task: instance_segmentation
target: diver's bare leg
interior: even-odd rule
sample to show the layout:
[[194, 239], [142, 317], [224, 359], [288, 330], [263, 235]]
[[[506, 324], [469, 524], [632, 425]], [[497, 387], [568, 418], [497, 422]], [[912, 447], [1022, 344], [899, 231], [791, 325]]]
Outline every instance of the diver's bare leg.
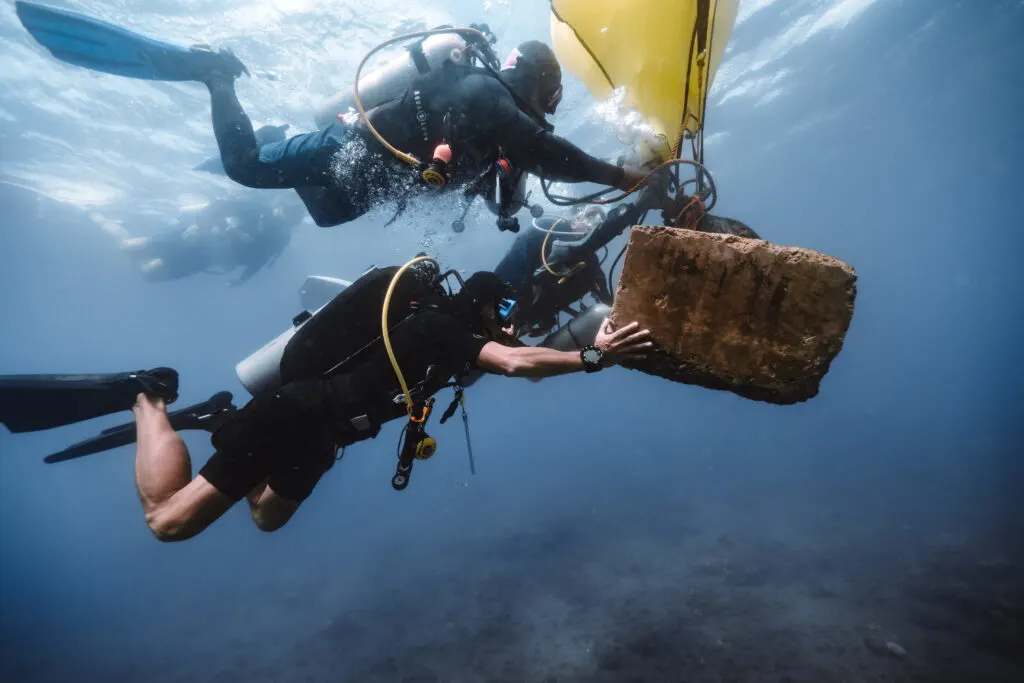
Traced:
[[148, 526], [157, 538], [164, 541], [184, 540], [198, 534], [230, 508], [235, 503], [230, 497], [220, 492], [202, 476], [192, 479], [190, 455], [183, 441], [170, 424], [163, 401], [140, 394], [133, 409], [137, 427], [136, 486]]
[[276, 531], [285, 525], [298, 509], [301, 503], [280, 496], [269, 487], [267, 482], [263, 482], [247, 495], [247, 499], [253, 520], [257, 527], [264, 531]]

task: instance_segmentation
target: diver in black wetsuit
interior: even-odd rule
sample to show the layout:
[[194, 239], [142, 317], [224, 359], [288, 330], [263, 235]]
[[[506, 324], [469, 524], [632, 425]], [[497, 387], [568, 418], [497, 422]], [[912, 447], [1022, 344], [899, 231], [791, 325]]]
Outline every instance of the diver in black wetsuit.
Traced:
[[[545, 339], [542, 344], [555, 343], [554, 348], [581, 347], [591, 338], [599, 322], [608, 312], [613, 299], [611, 276], [619, 257], [613, 259], [606, 274], [602, 269], [605, 261], [597, 256], [598, 251], [635, 225], [643, 223], [650, 212], [659, 210], [667, 226], [693, 201], [691, 197], [681, 193], [673, 197], [665, 196], [653, 182], [637, 193], [633, 201], [621, 203], [607, 212], [599, 205], [588, 205], [571, 218], [535, 218], [531, 226], [518, 236], [494, 271], [511, 284], [520, 303], [520, 335], [537, 337], [545, 335], [560, 327], [560, 314], [568, 313], [577, 329], [568, 331], [567, 339]], [[690, 226], [693, 230], [759, 239], [757, 233], [740, 221], [703, 212]], [[592, 305], [585, 306], [583, 300], [588, 296], [593, 298]]]
[[263, 268], [272, 265], [288, 245], [293, 229], [304, 217], [302, 206], [290, 198], [273, 201], [246, 198], [217, 200], [199, 209], [182, 212], [176, 228], [150, 237], [132, 237], [122, 225], [96, 212], [90, 212], [90, 218], [104, 230], [119, 239], [120, 248], [133, 258], [144, 280], [162, 282], [184, 278], [198, 273], [219, 271], [229, 273], [241, 268], [242, 272], [226, 285], [236, 286], [244, 283]]
[[[541, 42], [529, 41], [512, 52], [499, 77], [486, 70], [447, 62], [414, 80], [403, 96], [367, 112], [371, 123], [389, 144], [420, 159], [432, 159], [439, 144], [450, 145], [450, 185], [470, 185], [492, 170], [500, 158], [505, 158], [516, 172], [528, 172], [553, 180], [594, 183], [630, 190], [647, 175], [637, 169], [621, 168], [592, 157], [564, 139], [553, 135], [543, 116], [555, 112], [562, 96], [561, 70], [553, 51]], [[252, 125], [234, 93], [234, 80], [248, 70], [230, 51], [222, 50], [220, 66], [211, 68], [203, 79], [211, 94], [213, 126], [226, 174], [238, 183], [255, 188], [295, 188], [313, 219], [322, 228], [352, 221], [383, 200], [402, 200], [421, 187], [412, 172], [381, 145], [358, 116], [339, 121], [318, 132], [297, 135], [277, 143], [259, 146]]]
[[[650, 350], [649, 332], [632, 323], [615, 330], [607, 325], [585, 352], [510, 346], [516, 308], [508, 284], [492, 273], [480, 272], [469, 278], [455, 297], [435, 296], [432, 290], [420, 290], [390, 334], [391, 348], [399, 361], [414, 404], [406, 408], [393, 363], [379, 337], [346, 358], [338, 335], [360, 327], [352, 318], [353, 306], [328, 306], [312, 320], [320, 323], [301, 330], [294, 357], [286, 350], [281, 367], [295, 363], [312, 368], [341, 366], [340, 371], [307, 375], [285, 381], [278, 389], [257, 394], [248, 404], [222, 421], [211, 438], [216, 451], [193, 478], [189, 453], [165, 407], [177, 394], [177, 374], [165, 369], [111, 377], [107, 413], [125, 407], [126, 391], [139, 391], [134, 408], [137, 429], [136, 484], [148, 527], [160, 541], [180, 541], [197, 535], [244, 498], [259, 529], [270, 532], [283, 527], [335, 462], [337, 449], [375, 437], [385, 422], [408, 416], [411, 430], [426, 399], [469, 369], [515, 377], [549, 377], [582, 371], [595, 372]], [[17, 432], [69, 424], [78, 410], [84, 420], [101, 414], [77, 401], [63, 401], [53, 409], [67, 414], [54, 416], [46, 405], [37, 401], [31, 408], [43, 415], [24, 414], [17, 404], [28, 392], [62, 398], [61, 377], [0, 379], [0, 423], [18, 426]], [[380, 300], [356, 281], [346, 302], [368, 308], [370, 329], [376, 328]], [[91, 378], [86, 388], [103, 390], [103, 378]]]
[[583, 239], [606, 221], [606, 212], [597, 205], [582, 207], [572, 219], [537, 218], [531, 226], [521, 232], [495, 269], [496, 273], [511, 285], [520, 304], [519, 320], [526, 325], [520, 332], [529, 336], [539, 336], [555, 327], [559, 312], [576, 313], [569, 308], [590, 294], [599, 303], [610, 304], [612, 299], [600, 262], [594, 250], [579, 253], [570, 264], [555, 258], [555, 245], [560, 241], [571, 243]]

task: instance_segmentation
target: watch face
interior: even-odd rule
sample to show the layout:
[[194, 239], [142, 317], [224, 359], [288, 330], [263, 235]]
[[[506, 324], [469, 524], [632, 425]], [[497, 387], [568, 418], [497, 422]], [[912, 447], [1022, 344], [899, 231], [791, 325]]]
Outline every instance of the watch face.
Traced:
[[590, 363], [595, 364], [600, 362], [602, 354], [598, 349], [594, 348], [587, 348], [583, 350], [583, 357], [584, 361]]

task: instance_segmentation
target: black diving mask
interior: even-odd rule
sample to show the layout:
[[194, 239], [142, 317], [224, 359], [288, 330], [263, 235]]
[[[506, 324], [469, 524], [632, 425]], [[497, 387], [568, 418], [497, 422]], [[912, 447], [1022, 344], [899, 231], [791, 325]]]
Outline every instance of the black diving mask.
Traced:
[[560, 83], [556, 88], [545, 100], [545, 113], [550, 114], [554, 114], [562, 99], [563, 93], [563, 88]]

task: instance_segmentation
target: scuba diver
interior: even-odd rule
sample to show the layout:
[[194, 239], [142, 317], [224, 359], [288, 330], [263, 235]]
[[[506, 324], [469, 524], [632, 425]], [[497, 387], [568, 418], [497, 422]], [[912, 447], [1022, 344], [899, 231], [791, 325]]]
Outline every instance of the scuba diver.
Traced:
[[606, 221], [606, 211], [599, 206], [590, 204], [577, 209], [576, 215], [570, 219], [534, 218], [530, 228], [520, 233], [495, 269], [495, 273], [510, 283], [520, 304], [520, 319], [524, 325], [519, 333], [533, 337], [542, 335], [556, 327], [559, 313], [579, 314], [570, 307], [590, 294], [599, 303], [611, 305], [612, 297], [595, 251], [591, 250], [582, 255], [579, 261], [565, 266], [561, 260], [555, 261], [553, 251], [556, 241], [572, 242], [581, 240]]
[[[646, 352], [650, 349], [649, 333], [633, 323], [614, 329], [606, 322], [591, 345], [579, 352], [516, 346], [512, 336], [517, 308], [510, 285], [491, 272], [479, 272], [465, 280], [454, 295], [443, 286], [453, 271], [442, 274], [435, 260], [420, 256], [401, 268], [372, 268], [314, 314], [300, 315], [282, 343], [276, 339], [252, 356], [261, 389], [237, 412], [222, 397], [211, 399], [211, 414], [201, 416], [203, 405], [168, 415], [165, 406], [177, 397], [177, 374], [165, 368], [110, 376], [110, 396], [103, 397], [103, 376], [60, 376], [0, 378], [0, 421], [17, 432], [45, 429], [98, 416], [98, 408], [77, 399], [87, 386], [108, 413], [123, 408], [129, 391], [138, 391], [134, 404], [135, 424], [121, 444], [136, 440], [136, 484], [147, 524], [159, 541], [179, 541], [195, 536], [245, 497], [256, 525], [267, 532], [283, 527], [338, 458], [338, 450], [376, 436], [384, 423], [404, 417], [408, 419], [392, 487], [401, 491], [408, 483], [414, 461], [432, 457], [437, 445], [424, 431], [436, 392], [452, 385], [457, 396], [440, 421], [450, 418], [462, 399], [461, 374], [475, 370], [512, 377], [549, 377], [581, 371], [595, 372]], [[215, 452], [193, 478], [189, 452], [176, 430], [184, 428], [208, 429]], [[115, 428], [123, 438], [128, 426]]]
[[[412, 194], [461, 186], [471, 195], [478, 184], [498, 174], [513, 177], [529, 172], [548, 180], [595, 183], [630, 191], [648, 175], [638, 169], [618, 167], [591, 156], [554, 133], [545, 116], [555, 112], [562, 98], [561, 67], [551, 48], [539, 41], [528, 41], [515, 48], [502, 66], [493, 54], [492, 37], [477, 29], [436, 29], [464, 37], [467, 48], [434, 66], [413, 46], [409, 55], [419, 71], [399, 85], [400, 95], [383, 101], [367, 101], [368, 113], [357, 97], [358, 115], [338, 110], [336, 119], [323, 129], [262, 145], [235, 92], [234, 80], [250, 71], [228, 48], [215, 51], [206, 46], [183, 47], [154, 40], [100, 20], [19, 0], [15, 5], [20, 20], [36, 40], [62, 61], [115, 75], [153, 80], [202, 82], [211, 95], [213, 129], [226, 175], [243, 186], [264, 189], [296, 189], [317, 226], [328, 227], [352, 221], [384, 201], [397, 201], [400, 211]], [[467, 54], [479, 61], [480, 67], [464, 62]], [[516, 223], [507, 220], [498, 227], [516, 229]], [[400, 40], [392, 39], [376, 49]]]
[[[640, 190], [633, 202], [622, 202], [609, 211], [596, 204], [578, 204], [571, 218], [534, 217], [530, 227], [519, 234], [494, 271], [511, 285], [520, 304], [518, 337], [544, 337], [541, 346], [566, 350], [581, 348], [592, 341], [604, 318], [610, 314], [614, 291], [613, 278], [615, 268], [625, 252], [625, 244], [605, 273], [603, 269], [608, 254], [599, 259], [598, 252], [633, 226], [643, 224], [651, 211], [660, 210], [665, 225], [681, 224], [678, 216], [688, 210], [693, 197], [680, 194], [670, 198], [652, 183]], [[740, 221], [703, 212], [685, 223], [697, 231], [737, 235], [758, 240], [757, 233]], [[568, 322], [562, 323], [562, 314], [568, 315]]]
[[181, 279], [198, 273], [221, 272], [227, 274], [241, 268], [243, 272], [225, 285], [236, 286], [243, 284], [263, 268], [272, 266], [290, 242], [293, 228], [306, 218], [301, 203], [280, 197], [270, 201], [247, 198], [217, 200], [197, 209], [186, 210], [179, 216], [176, 228], [150, 237], [132, 237], [120, 221], [114, 221], [97, 212], [89, 212], [90, 219], [118, 240], [121, 250], [132, 258], [144, 280], [158, 282]]
[[[561, 350], [579, 350], [592, 343], [605, 318], [610, 315], [613, 298], [615, 269], [625, 252], [626, 243], [604, 273], [610, 243], [636, 225], [645, 224], [650, 211], [661, 210], [661, 220], [670, 226], [682, 223], [697, 231], [760, 239], [751, 228], [738, 220], [717, 216], [704, 211], [683, 222], [677, 216], [689, 212], [693, 197], [685, 195], [667, 196], [650, 183], [637, 194], [632, 202], [622, 202], [607, 211], [597, 204], [577, 204], [573, 217], [561, 218], [535, 217], [529, 227], [521, 232], [494, 269], [495, 273], [510, 285], [518, 304], [514, 337], [540, 339], [536, 346]], [[332, 276], [309, 275], [299, 291], [300, 303], [305, 310], [317, 311], [351, 283]], [[605, 256], [597, 257], [602, 248]]]

